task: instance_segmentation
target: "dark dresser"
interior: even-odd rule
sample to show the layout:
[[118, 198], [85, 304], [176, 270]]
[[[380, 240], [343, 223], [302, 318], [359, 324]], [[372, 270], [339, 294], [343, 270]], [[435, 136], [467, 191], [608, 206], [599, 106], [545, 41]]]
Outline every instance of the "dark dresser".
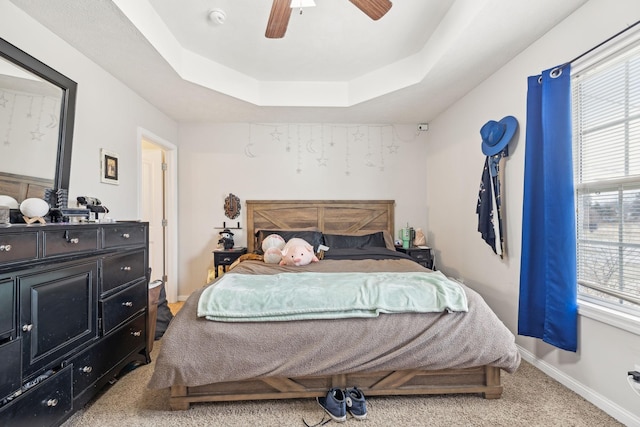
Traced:
[[27, 225], [17, 224], [0, 228], [0, 363], [0, 426], [54, 426], [60, 424], [89, 401], [101, 388], [119, 375], [123, 369], [150, 362], [147, 347], [148, 277], [148, 224], [141, 222]]

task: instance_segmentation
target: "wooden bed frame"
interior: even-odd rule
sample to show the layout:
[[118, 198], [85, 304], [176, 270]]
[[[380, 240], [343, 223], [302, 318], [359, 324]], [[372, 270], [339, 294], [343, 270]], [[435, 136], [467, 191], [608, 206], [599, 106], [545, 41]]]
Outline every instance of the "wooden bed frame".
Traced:
[[[366, 396], [387, 395], [472, 394], [482, 394], [487, 399], [500, 398], [503, 390], [499, 368], [487, 366], [466, 369], [428, 370], [408, 370], [367, 373], [353, 373], [325, 376], [288, 378], [270, 377], [211, 384], [195, 387], [171, 386], [170, 406], [172, 410], [186, 410], [191, 403], [226, 401], [323, 397], [329, 388], [357, 385]], [[247, 239], [248, 251], [252, 252], [255, 245], [254, 236], [257, 229], [289, 229], [315, 227], [326, 233], [364, 233], [386, 230], [394, 237], [394, 200], [332, 200], [328, 201], [312, 200], [292, 200], [272, 201], [247, 201]]]
[[53, 180], [29, 176], [12, 174], [8, 173], [0, 172], [0, 195], [7, 195], [13, 197], [19, 203], [28, 198], [43, 198], [45, 193], [45, 189], [49, 188], [53, 188], [54, 181]]

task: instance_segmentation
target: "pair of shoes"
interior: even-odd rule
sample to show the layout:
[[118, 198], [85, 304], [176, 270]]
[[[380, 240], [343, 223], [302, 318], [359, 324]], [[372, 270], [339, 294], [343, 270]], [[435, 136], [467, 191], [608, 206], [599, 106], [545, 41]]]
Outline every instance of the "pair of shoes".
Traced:
[[366, 403], [364, 395], [357, 387], [342, 390], [338, 388], [331, 388], [325, 397], [318, 397], [317, 401], [334, 421], [341, 422], [346, 421], [346, 412], [348, 411], [352, 416], [358, 420], [362, 420], [366, 418], [367, 412], [366, 407]]

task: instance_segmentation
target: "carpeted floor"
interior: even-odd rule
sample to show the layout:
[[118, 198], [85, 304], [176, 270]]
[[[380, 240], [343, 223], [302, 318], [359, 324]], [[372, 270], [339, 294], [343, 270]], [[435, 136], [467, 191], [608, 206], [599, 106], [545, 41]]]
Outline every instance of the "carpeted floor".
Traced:
[[[518, 371], [511, 375], [503, 373], [504, 393], [500, 400], [487, 400], [480, 397], [466, 395], [428, 396], [374, 397], [368, 399], [368, 419], [363, 421], [348, 419], [345, 425], [356, 425], [364, 427], [385, 426], [554, 426], [621, 426], [618, 422], [579, 396], [524, 361]], [[150, 390], [145, 388], [153, 369], [153, 362], [129, 372], [66, 422], [63, 427], [88, 426], [94, 427], [151, 426], [245, 427], [250, 426], [304, 426], [303, 419], [310, 425], [319, 422], [323, 416], [323, 411], [313, 399], [195, 404], [187, 411], [168, 411], [169, 390]], [[161, 341], [156, 341], [152, 354], [152, 360], [157, 355]], [[333, 422], [326, 425], [337, 425]]]

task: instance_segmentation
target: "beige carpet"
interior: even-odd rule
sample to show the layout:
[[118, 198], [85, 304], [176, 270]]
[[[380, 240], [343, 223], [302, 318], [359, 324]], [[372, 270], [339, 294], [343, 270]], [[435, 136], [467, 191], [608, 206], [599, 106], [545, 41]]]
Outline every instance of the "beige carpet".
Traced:
[[[503, 397], [498, 400], [486, 400], [478, 396], [453, 395], [446, 396], [373, 397], [368, 400], [368, 419], [363, 421], [349, 419], [343, 425], [367, 427], [384, 426], [588, 426], [617, 426], [621, 424], [591, 404], [529, 364], [524, 361], [518, 371], [511, 375], [503, 373], [504, 390]], [[153, 369], [153, 362], [127, 374], [67, 421], [63, 427], [82, 426], [118, 427], [143, 426], [196, 426], [200, 427], [221, 426], [228, 427], [265, 426], [303, 426], [303, 417], [310, 425], [322, 420], [323, 412], [314, 399], [195, 404], [187, 411], [168, 411], [169, 390], [148, 390], [146, 385]], [[161, 341], [156, 341], [151, 358], [157, 355]], [[332, 422], [327, 426], [339, 424]]]

